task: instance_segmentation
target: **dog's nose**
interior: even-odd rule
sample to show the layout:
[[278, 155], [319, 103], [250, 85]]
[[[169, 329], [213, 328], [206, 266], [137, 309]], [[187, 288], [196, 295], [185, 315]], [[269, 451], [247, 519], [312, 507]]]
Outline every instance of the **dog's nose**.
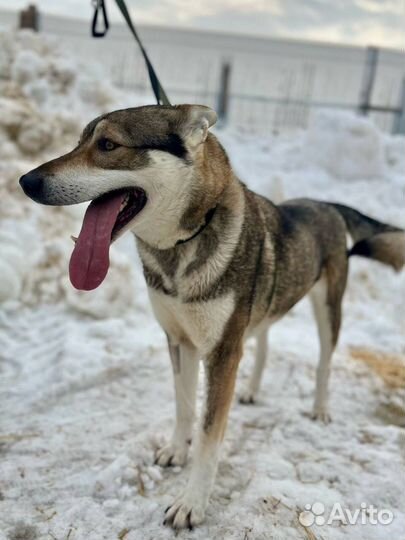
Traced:
[[19, 182], [25, 194], [31, 198], [35, 200], [40, 199], [43, 194], [44, 180], [40, 175], [34, 171], [31, 171], [20, 178]]

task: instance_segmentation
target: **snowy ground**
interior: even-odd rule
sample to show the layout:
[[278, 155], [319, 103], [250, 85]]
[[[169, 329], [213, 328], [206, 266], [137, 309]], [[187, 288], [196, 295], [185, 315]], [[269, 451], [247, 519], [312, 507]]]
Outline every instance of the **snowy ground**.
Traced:
[[[83, 209], [55, 209], [38, 207], [22, 196], [16, 183], [20, 174], [74, 144], [83, 121], [101, 111], [128, 105], [130, 97], [112, 89], [69, 57], [55, 59], [55, 54], [27, 33], [15, 40], [11, 35], [0, 35], [0, 65], [9, 69], [0, 83], [0, 253], [2, 311], [0, 315], [0, 456], [0, 539], [25, 540], [47, 539], [68, 540], [154, 540], [172, 538], [176, 533], [162, 526], [163, 510], [184, 485], [189, 470], [162, 469], [152, 464], [154, 450], [173, 425], [174, 404], [169, 362], [164, 336], [152, 316], [132, 239], [127, 235], [115, 246], [110, 274], [100, 290], [80, 295], [67, 282], [67, 263], [72, 247], [69, 235], [77, 233]], [[318, 348], [314, 323], [306, 299], [271, 330], [269, 360], [260, 398], [256, 406], [233, 405], [215, 488], [204, 525], [194, 531], [178, 532], [178, 538], [206, 539], [277, 540], [375, 540], [404, 538], [405, 527], [404, 498], [405, 424], [403, 389], [405, 384], [404, 273], [400, 276], [374, 262], [352, 259], [340, 342], [334, 358], [331, 382], [331, 425], [314, 424], [307, 416], [311, 408]], [[347, 203], [393, 224], [404, 225], [405, 139], [385, 137], [366, 122], [340, 116], [316, 118], [309, 131], [290, 138], [260, 139], [230, 130], [217, 132], [239, 175], [255, 189], [272, 197], [308, 196]], [[363, 503], [394, 512], [391, 525], [360, 524], [301, 525], [297, 517], [305, 505], [322, 501], [328, 513], [335, 502], [353, 511]], [[252, 365], [254, 346], [248, 343], [237, 383], [240, 391]], [[130, 294], [119, 285], [129, 280], [134, 284]], [[63, 64], [63, 74], [54, 68]]]

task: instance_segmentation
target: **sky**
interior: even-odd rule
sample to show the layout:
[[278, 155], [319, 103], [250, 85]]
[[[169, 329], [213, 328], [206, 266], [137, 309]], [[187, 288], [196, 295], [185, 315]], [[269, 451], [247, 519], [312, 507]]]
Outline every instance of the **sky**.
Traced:
[[[312, 40], [365, 46], [372, 45], [401, 49], [405, 50], [405, 0], [125, 0], [136, 23], [145, 23], [239, 33], [261, 36]], [[90, 19], [92, 13], [91, 0], [30, 0], [36, 3], [40, 10], [50, 13]], [[18, 9], [27, 5], [28, 0], [0, 0], [0, 8]], [[105, 0], [111, 20], [121, 20], [121, 16], [116, 7], [114, 0]]]

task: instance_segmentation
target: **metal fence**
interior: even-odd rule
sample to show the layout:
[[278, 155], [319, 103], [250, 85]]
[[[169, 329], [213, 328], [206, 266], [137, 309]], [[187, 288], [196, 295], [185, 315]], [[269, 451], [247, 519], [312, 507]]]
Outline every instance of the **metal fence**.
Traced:
[[[405, 84], [405, 53], [401, 51], [314, 43], [288, 40], [277, 40], [202, 31], [148, 26], [139, 26], [139, 32], [168, 95], [173, 103], [188, 102], [203, 103], [220, 109], [229, 124], [260, 133], [280, 132], [306, 127], [313, 111], [321, 109], [334, 109], [351, 110], [371, 115], [381, 129], [391, 132], [404, 132]], [[40, 24], [41, 31], [57, 35], [58, 39], [85, 59], [103, 66], [116, 85], [135, 91], [153, 102], [144, 62], [126, 26], [115, 23], [104, 40], [90, 38], [89, 22], [43, 15]]]

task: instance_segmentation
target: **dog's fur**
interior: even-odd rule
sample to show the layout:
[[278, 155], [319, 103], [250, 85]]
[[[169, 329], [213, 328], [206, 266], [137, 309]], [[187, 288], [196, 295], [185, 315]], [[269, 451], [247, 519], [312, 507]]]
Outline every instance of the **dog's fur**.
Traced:
[[[86, 127], [77, 147], [68, 154], [42, 165], [21, 179], [22, 188], [36, 201], [52, 205], [73, 204], [90, 200], [116, 189], [137, 186], [144, 189], [148, 198], [146, 206], [127, 226], [135, 235], [154, 312], [167, 335], [176, 391], [176, 424], [171, 441], [157, 452], [157, 463], [163, 466], [184, 464], [192, 434], [199, 361], [204, 360], [206, 383], [206, 398], [197, 438], [190, 478], [186, 489], [166, 511], [165, 522], [176, 528], [189, 527], [202, 522], [216, 473], [219, 448], [223, 437], [234, 390], [236, 375], [246, 337], [255, 334], [258, 339], [257, 360], [249, 386], [241, 398], [242, 402], [253, 402], [258, 390], [267, 352], [267, 329], [309, 292], [312, 301], [320, 339], [320, 360], [317, 376], [314, 417], [327, 420], [327, 389], [331, 356], [338, 338], [341, 319], [341, 305], [346, 283], [349, 255], [357, 254], [378, 260], [399, 270], [405, 263], [405, 235], [400, 229], [378, 222], [346, 206], [304, 199], [288, 201], [278, 206], [251, 191], [235, 177], [224, 149], [208, 129], [216, 120], [215, 112], [205, 107], [183, 105], [174, 107], [150, 106], [118, 111], [97, 118]], [[119, 145], [110, 151], [101, 150], [96, 143], [105, 137]], [[347, 233], [352, 237], [354, 247], [347, 251]], [[36, 189], [28, 189], [34, 178]]]

